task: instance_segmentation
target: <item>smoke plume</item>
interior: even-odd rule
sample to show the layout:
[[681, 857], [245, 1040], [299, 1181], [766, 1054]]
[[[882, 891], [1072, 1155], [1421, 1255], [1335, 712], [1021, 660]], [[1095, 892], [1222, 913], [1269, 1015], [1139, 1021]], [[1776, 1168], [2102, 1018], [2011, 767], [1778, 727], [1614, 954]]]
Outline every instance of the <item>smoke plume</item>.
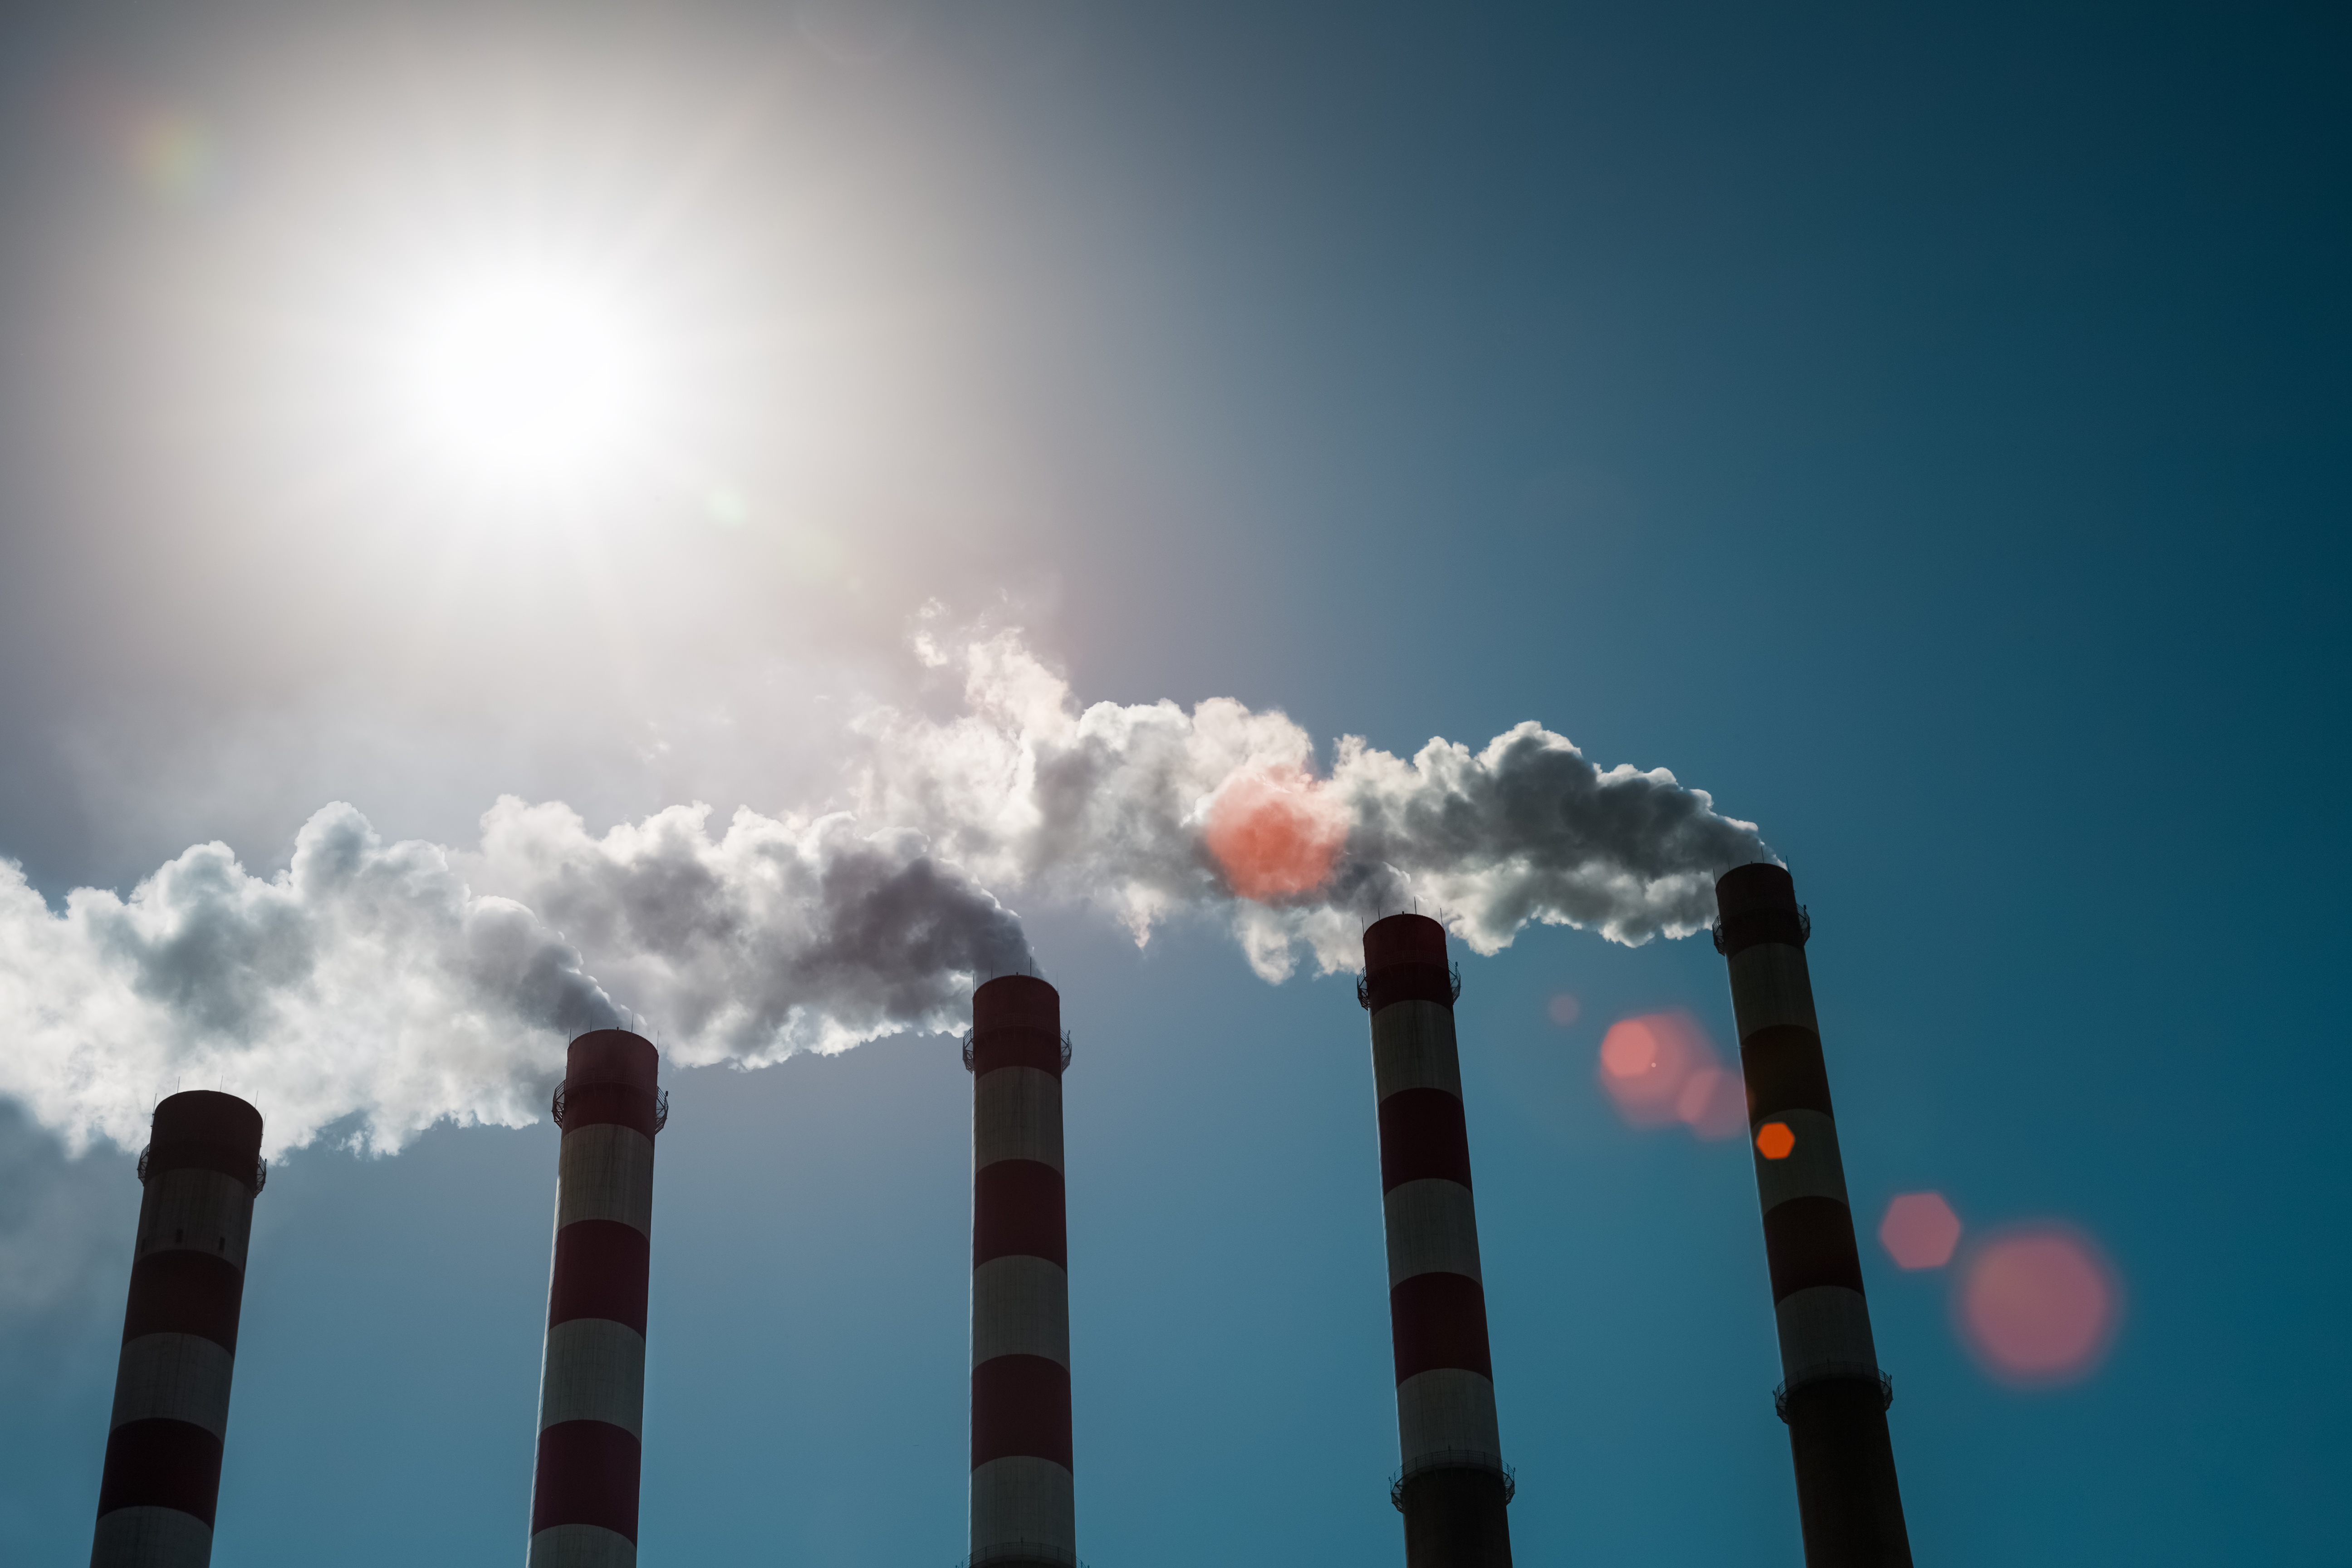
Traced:
[[1342, 736], [1328, 776], [1316, 777], [1313, 738], [1286, 716], [1213, 698], [1187, 711], [1173, 704], [1077, 706], [1066, 681], [1040, 663], [1013, 631], [948, 649], [919, 638], [927, 660], [962, 668], [967, 712], [947, 723], [877, 711], [861, 724], [871, 744], [858, 783], [861, 815], [911, 826], [985, 884], [1098, 904], [1145, 942], [1157, 922], [1180, 910], [1226, 910], [1255, 969], [1271, 982], [1291, 975], [1303, 949], [1324, 973], [1360, 967], [1362, 924], [1417, 902], [1482, 954], [1498, 951], [1529, 922], [1586, 926], [1627, 945], [1697, 931], [1714, 918], [1713, 881], [1725, 868], [1770, 856], [1752, 824], [1717, 815], [1706, 792], [1684, 787], [1666, 770], [1598, 769], [1567, 738], [1525, 722], [1478, 749], [1435, 738], [1407, 760]]
[[[947, 1028], [973, 978], [1021, 967], [1029, 955], [1016, 919], [963, 875], [928, 858], [913, 834], [862, 834], [840, 816], [794, 824], [740, 811], [719, 838], [707, 833], [708, 807], [678, 807], [593, 838], [569, 808], [502, 800], [484, 817], [481, 849], [469, 857], [418, 841], [387, 844], [350, 805], [322, 807], [300, 830], [289, 870], [271, 879], [248, 874], [223, 844], [193, 847], [122, 897], [79, 889], [55, 916], [15, 866], [0, 863], [0, 1023], [11, 1044], [0, 1059], [0, 1087], [79, 1149], [94, 1134], [137, 1148], [153, 1100], [180, 1088], [226, 1088], [264, 1110], [270, 1151], [304, 1144], [329, 1130], [357, 1146], [390, 1152], [437, 1120], [521, 1125], [536, 1119], [562, 1069], [566, 1038], [584, 1028], [632, 1022], [583, 959], [583, 943], [604, 980], [621, 984], [678, 1063], [767, 1063], [801, 1049], [833, 1050], [899, 1028]], [[460, 866], [520, 892], [521, 898], [476, 891]]]
[[1417, 901], [1482, 953], [1498, 950], [1529, 921], [1585, 926], [1627, 944], [1697, 931], [1712, 918], [1715, 876], [1768, 853], [1756, 832], [1662, 770], [1598, 769], [1563, 737], [1525, 723], [1476, 750], [1435, 739], [1406, 760], [1344, 736], [1319, 774], [1313, 739], [1286, 716], [1228, 700], [1087, 707], [1010, 631], [945, 647], [927, 634], [915, 644], [926, 663], [962, 678], [963, 710], [945, 721], [883, 708], [856, 720], [837, 808], [776, 817], [740, 809], [715, 836], [709, 805], [677, 806], [595, 836], [569, 806], [502, 798], [484, 816], [476, 848], [385, 841], [351, 805], [323, 806], [302, 828], [285, 872], [256, 877], [220, 843], [192, 847], [122, 896], [82, 888], [54, 913], [15, 866], [0, 861], [0, 1089], [78, 1149], [100, 1135], [136, 1148], [153, 1100], [178, 1088], [223, 1087], [261, 1106], [273, 1152], [326, 1137], [388, 1152], [438, 1121], [523, 1125], [541, 1113], [572, 1032], [614, 1023], [639, 1023], [677, 1065], [766, 1065], [801, 1050], [835, 1051], [890, 1032], [955, 1027], [973, 984], [1034, 964], [1017, 918], [998, 899], [1018, 896], [1103, 909], [1143, 942], [1163, 921], [1189, 914], [1228, 919], [1255, 972], [1278, 982], [1307, 955], [1325, 973], [1357, 967], [1363, 923]]

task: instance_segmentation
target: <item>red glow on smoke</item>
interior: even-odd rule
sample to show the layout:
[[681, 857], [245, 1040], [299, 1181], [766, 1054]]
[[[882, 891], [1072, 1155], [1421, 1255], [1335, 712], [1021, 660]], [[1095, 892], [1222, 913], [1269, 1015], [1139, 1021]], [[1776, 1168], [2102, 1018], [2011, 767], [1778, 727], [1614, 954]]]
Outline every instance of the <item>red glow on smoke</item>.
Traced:
[[1622, 1019], [1609, 1029], [1600, 1047], [1599, 1080], [1624, 1121], [1635, 1127], [1656, 1127], [1681, 1121], [1702, 1138], [1725, 1138], [1740, 1131], [1746, 1121], [1744, 1091], [1738, 1073], [1724, 1068], [1705, 1032], [1687, 1013], [1674, 1011]]
[[1910, 1270], [1943, 1268], [1950, 1259], [1962, 1232], [1961, 1222], [1939, 1193], [1901, 1194], [1891, 1201], [1878, 1232], [1883, 1246], [1900, 1268]]
[[1204, 840], [1237, 896], [1263, 901], [1310, 892], [1326, 883], [1350, 826], [1347, 807], [1323, 784], [1297, 768], [1278, 768], [1237, 774], [1225, 784], [1210, 810]]
[[2111, 1342], [2120, 1309], [2120, 1283], [2086, 1237], [2057, 1226], [2041, 1226], [2011, 1233], [1983, 1246], [1967, 1263], [1957, 1299], [1962, 1335], [1988, 1370], [2005, 1381], [2023, 1385], [2070, 1382], [2095, 1370]]

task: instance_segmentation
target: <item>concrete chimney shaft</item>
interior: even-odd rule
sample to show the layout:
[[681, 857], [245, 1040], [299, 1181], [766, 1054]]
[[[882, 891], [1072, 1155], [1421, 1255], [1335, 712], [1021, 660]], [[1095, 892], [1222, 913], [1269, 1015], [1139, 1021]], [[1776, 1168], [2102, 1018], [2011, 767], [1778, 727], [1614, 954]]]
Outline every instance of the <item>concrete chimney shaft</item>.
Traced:
[[205, 1568], [210, 1560], [252, 1210], [264, 1178], [259, 1157], [263, 1122], [256, 1108], [226, 1093], [190, 1090], [163, 1100], [154, 1110], [151, 1143], [140, 1161], [142, 1196], [91, 1561], [92, 1568]]
[[1776, 1403], [1789, 1428], [1804, 1548], [1808, 1568], [1907, 1568], [1911, 1563], [1886, 1416], [1891, 1393], [1876, 1362], [1804, 948], [1811, 930], [1786, 869], [1756, 863], [1736, 868], [1718, 880], [1717, 945], [1727, 957], [1750, 1115], [1750, 1132], [1784, 1375]]
[[562, 1131], [528, 1561], [529, 1568], [631, 1568], [636, 1559], [655, 1138], [666, 1120], [666, 1102], [657, 1089], [658, 1051], [633, 1032], [606, 1028], [581, 1036], [569, 1046], [566, 1079], [556, 1094], [555, 1119]]
[[973, 1030], [965, 1054], [974, 1086], [970, 1568], [1071, 1568], [1076, 1557], [1061, 1079], [1066, 1065], [1056, 990], [1039, 978], [1013, 974], [988, 981], [973, 994]]
[[1445, 930], [1428, 917], [1402, 913], [1376, 921], [1365, 933], [1366, 969], [1359, 994], [1369, 1014], [1376, 1086], [1402, 1467], [1391, 1499], [1403, 1515], [1408, 1568], [1507, 1568], [1512, 1561], [1506, 1509], [1515, 1486], [1501, 1457], [1453, 1009], [1457, 988], [1447, 961]]

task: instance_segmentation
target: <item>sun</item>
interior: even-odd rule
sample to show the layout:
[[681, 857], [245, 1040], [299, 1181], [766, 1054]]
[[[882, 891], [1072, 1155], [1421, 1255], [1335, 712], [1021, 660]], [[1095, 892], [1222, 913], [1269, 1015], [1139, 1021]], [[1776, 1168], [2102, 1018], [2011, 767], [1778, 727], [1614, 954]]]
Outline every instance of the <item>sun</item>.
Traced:
[[454, 270], [422, 291], [403, 333], [402, 388], [413, 432], [436, 458], [469, 482], [501, 490], [544, 492], [574, 489], [612, 472], [630, 446], [643, 440], [648, 408], [646, 344], [621, 291], [586, 269], [528, 256], [496, 259]]

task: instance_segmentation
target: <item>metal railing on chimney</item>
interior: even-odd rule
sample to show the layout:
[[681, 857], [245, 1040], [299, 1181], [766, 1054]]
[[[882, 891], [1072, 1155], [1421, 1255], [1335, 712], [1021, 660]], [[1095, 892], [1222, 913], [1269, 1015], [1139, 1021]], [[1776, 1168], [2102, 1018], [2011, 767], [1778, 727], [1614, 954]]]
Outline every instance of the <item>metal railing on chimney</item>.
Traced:
[[1502, 1481], [1506, 1506], [1516, 1497], [1516, 1468], [1494, 1455], [1474, 1450], [1446, 1449], [1418, 1456], [1413, 1462], [1391, 1475], [1390, 1494], [1392, 1506], [1403, 1512], [1403, 1493], [1406, 1483], [1432, 1472], [1448, 1469], [1472, 1469], [1494, 1475]]
[[1048, 1543], [1024, 1542], [997, 1543], [956, 1562], [955, 1568], [987, 1568], [991, 1564], [1052, 1564], [1058, 1568], [1087, 1568], [1086, 1563], [1068, 1549]]
[[[148, 1178], [152, 1151], [152, 1144], [142, 1148], [136, 1163], [136, 1177], [143, 1184]], [[254, 1190], [257, 1195], [266, 1187], [267, 1173], [267, 1162], [257, 1158], [255, 1163]]]
[[[568, 1081], [558, 1085], [551, 1100], [551, 1110], [553, 1121], [560, 1129], [564, 1123], [567, 1102]], [[657, 1088], [655, 1092], [656, 1110], [654, 1131], [657, 1133], [665, 1128], [669, 1111], [669, 1097], [667, 1089]]]
[[[1369, 1011], [1370, 1007], [1370, 985], [1369, 973], [1357, 975], [1355, 982], [1355, 993], [1360, 1007]], [[1462, 981], [1459, 962], [1449, 963], [1447, 967], [1449, 996], [1450, 1001], [1458, 1002], [1462, 990]]]
[[[974, 1068], [974, 1037], [972, 1030], [967, 1029], [961, 1037], [961, 1060], [968, 1072]], [[1071, 1064], [1074, 1053], [1074, 1038], [1066, 1028], [1060, 1034], [1060, 1065], [1065, 1071]]]
[[1894, 1396], [1892, 1374], [1872, 1365], [1825, 1361], [1806, 1369], [1773, 1389], [1773, 1403], [1776, 1415], [1786, 1425], [1788, 1420], [1787, 1404], [1790, 1395], [1798, 1390], [1819, 1383], [1833, 1381], [1874, 1382], [1879, 1385], [1883, 1410], [1891, 1407]]

